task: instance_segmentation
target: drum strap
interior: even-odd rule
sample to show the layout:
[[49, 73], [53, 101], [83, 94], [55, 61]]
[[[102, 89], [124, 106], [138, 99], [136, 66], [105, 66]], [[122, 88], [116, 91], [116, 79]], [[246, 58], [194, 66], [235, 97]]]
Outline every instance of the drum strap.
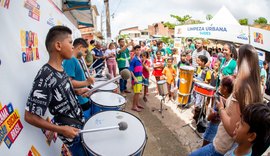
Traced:
[[76, 125], [83, 126], [84, 124], [84, 123], [76, 119], [68, 117], [69, 116], [58, 115], [54, 116], [54, 118], [55, 122], [60, 123], [66, 125]]

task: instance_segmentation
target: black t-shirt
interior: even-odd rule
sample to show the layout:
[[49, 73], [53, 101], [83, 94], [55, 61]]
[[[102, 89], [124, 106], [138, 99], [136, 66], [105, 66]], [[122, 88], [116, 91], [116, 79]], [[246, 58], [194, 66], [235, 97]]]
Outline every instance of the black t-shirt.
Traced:
[[[84, 121], [83, 112], [78, 102], [76, 97], [72, 86], [68, 76], [65, 72], [60, 72], [51, 67], [49, 64], [45, 64], [39, 71], [34, 81], [32, 89], [28, 98], [26, 106], [26, 110], [41, 117], [43, 117], [48, 107], [51, 114], [55, 116], [56, 115], [66, 116], [67, 117], [78, 120], [83, 123]], [[73, 140], [72, 139], [68, 139], [59, 134], [59, 138], [67, 145], [71, 145]], [[74, 124], [69, 124], [69, 126], [78, 128], [82, 128], [78, 125]], [[55, 120], [55, 124], [60, 125], [65, 125], [59, 122], [58, 124]]]

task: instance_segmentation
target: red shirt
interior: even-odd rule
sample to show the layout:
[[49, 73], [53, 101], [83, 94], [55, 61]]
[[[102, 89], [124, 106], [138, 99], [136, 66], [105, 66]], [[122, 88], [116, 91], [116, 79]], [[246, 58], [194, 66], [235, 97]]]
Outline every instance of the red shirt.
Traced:
[[[149, 78], [150, 76], [150, 71], [147, 71], [145, 67], [144, 67], [143, 68], [143, 72], [142, 70], [143, 75], [145, 78]], [[144, 64], [146, 64], [144, 65], [148, 67], [149, 69], [150, 67], [150, 61], [146, 59], [143, 63]]]

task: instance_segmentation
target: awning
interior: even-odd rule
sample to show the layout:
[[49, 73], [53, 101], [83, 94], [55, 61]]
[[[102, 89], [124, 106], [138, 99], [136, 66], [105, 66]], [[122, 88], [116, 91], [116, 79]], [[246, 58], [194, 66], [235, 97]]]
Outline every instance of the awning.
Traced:
[[70, 11], [70, 12], [77, 21], [78, 23], [78, 25], [82, 25], [88, 27], [93, 27], [93, 19], [91, 7], [91, 3], [90, 0], [64, 0], [64, 4], [66, 4], [67, 9], [63, 9], [63, 11]]

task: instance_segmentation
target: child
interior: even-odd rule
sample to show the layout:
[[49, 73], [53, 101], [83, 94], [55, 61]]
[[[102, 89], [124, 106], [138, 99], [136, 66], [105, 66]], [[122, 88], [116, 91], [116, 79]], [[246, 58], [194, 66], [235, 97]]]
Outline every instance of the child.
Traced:
[[143, 69], [142, 74], [143, 72], [143, 79], [144, 91], [144, 95], [143, 99], [146, 103], [147, 101], [146, 95], [148, 94], [149, 79], [150, 73], [150, 61], [148, 60], [149, 58], [149, 54], [146, 50], [144, 53], [143, 51], [142, 57], [142, 61]]
[[218, 79], [218, 74], [220, 65], [220, 61], [218, 60], [216, 60], [214, 64], [213, 69], [211, 75], [210, 85], [214, 87], [216, 87]]
[[[72, 59], [72, 49], [73, 49], [71, 36], [72, 32], [68, 27], [62, 26], [55, 26], [50, 29], [46, 37], [45, 45], [47, 50], [49, 54], [49, 59], [48, 63], [43, 66], [38, 73], [34, 81], [33, 86], [28, 98], [26, 105], [24, 118], [26, 122], [36, 127], [46, 130], [57, 132], [59, 137], [69, 149], [73, 156], [85, 156], [89, 154], [84, 151], [84, 147], [81, 140], [81, 136], [79, 134], [79, 129], [82, 129], [85, 122], [83, 111], [80, 106], [75, 96], [74, 90], [68, 76], [64, 71], [62, 65], [62, 61], [65, 59]], [[44, 119], [47, 108], [54, 117], [54, 123], [51, 123], [45, 120]], [[77, 91], [88, 91], [88, 88], [81, 88]]]
[[167, 81], [167, 85], [169, 93], [169, 100], [171, 100], [171, 98], [173, 95], [172, 91], [171, 93], [171, 88], [173, 88], [175, 83], [176, 71], [172, 64], [173, 60], [172, 58], [168, 58], [167, 62], [167, 66], [163, 69], [162, 73], [165, 78]]
[[[93, 79], [90, 77], [87, 78], [84, 72], [84, 67], [86, 68], [82, 60], [84, 58], [78, 58], [79, 53], [81, 52], [85, 53], [87, 51], [88, 45], [86, 41], [82, 38], [78, 38], [74, 40], [73, 45], [74, 49], [73, 50], [73, 54], [74, 56], [70, 59], [64, 60], [63, 63], [63, 67], [65, 72], [67, 73], [74, 88], [86, 87], [91, 85], [93, 83]], [[91, 112], [91, 104], [88, 97], [77, 96], [79, 103], [81, 106], [84, 112], [84, 116], [86, 120], [90, 118], [92, 113]]]
[[[207, 84], [210, 82], [211, 78], [211, 73], [208, 67], [205, 66], [208, 61], [208, 59], [207, 57], [203, 55], [199, 55], [197, 59], [198, 67], [196, 72], [197, 76], [197, 77], [192, 80], [195, 82], [203, 82]], [[193, 119], [195, 119], [196, 123], [197, 123], [199, 115], [201, 111], [201, 107], [204, 103], [204, 97], [201, 95], [197, 93], [195, 93], [195, 110], [194, 114]]]
[[227, 156], [241, 156], [258, 156], [262, 155], [269, 146], [270, 144], [269, 140], [270, 138], [270, 106], [266, 104], [260, 103], [256, 103], [254, 104], [250, 104], [246, 106], [242, 113], [242, 115], [241, 120], [237, 122], [236, 127], [233, 134], [233, 138], [237, 145], [235, 146], [229, 151], [224, 155]]
[[[162, 72], [164, 68], [164, 61], [161, 55], [161, 52], [159, 51], [156, 52], [156, 57], [153, 62], [153, 67], [154, 69], [152, 74], [155, 76], [156, 82], [160, 81], [160, 77], [162, 76]], [[158, 88], [157, 86], [156, 88]]]
[[141, 50], [139, 45], [136, 45], [134, 48], [135, 55], [130, 64], [129, 70], [131, 71], [132, 79], [132, 83], [134, 92], [133, 101], [132, 110], [134, 111], [141, 112], [141, 108], [142, 110], [144, 107], [138, 103], [139, 99], [139, 96], [141, 92], [142, 88], [142, 72], [143, 68], [142, 63], [140, 57]]
[[[201, 146], [204, 146], [212, 142], [216, 134], [218, 126], [220, 122], [220, 117], [219, 119], [218, 111], [215, 106], [214, 107], [210, 109], [210, 112], [207, 118], [208, 121], [211, 121], [208, 123], [208, 127], [207, 127], [205, 132], [203, 135], [203, 145]], [[232, 76], [227, 76], [223, 78], [221, 82], [221, 86], [219, 87], [219, 91], [216, 92], [219, 92], [215, 94], [221, 93], [220, 94], [219, 96], [221, 96], [226, 99], [229, 97], [233, 90], [233, 85], [234, 77]]]

